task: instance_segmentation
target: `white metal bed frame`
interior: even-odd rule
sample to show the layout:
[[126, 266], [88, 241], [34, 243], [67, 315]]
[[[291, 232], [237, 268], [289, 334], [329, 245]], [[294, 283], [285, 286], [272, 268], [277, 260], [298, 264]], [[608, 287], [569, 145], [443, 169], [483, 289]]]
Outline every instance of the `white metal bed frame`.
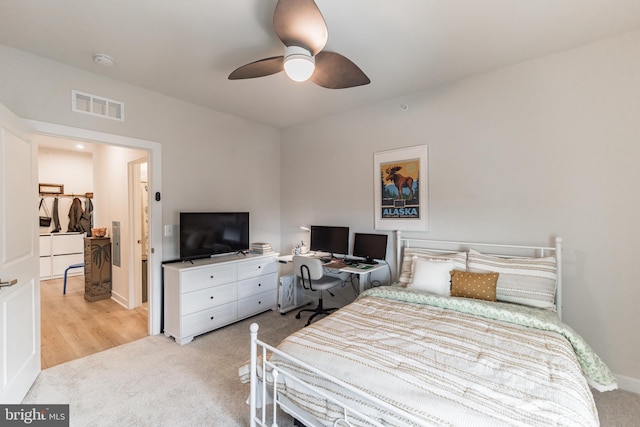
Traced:
[[[428, 426], [425, 421], [384, 401], [363, 393], [358, 389], [295, 358], [262, 341], [258, 340], [257, 335], [259, 327], [254, 322], [250, 326], [251, 343], [250, 384], [250, 426], [277, 427], [278, 408], [280, 408], [308, 427], [322, 426], [313, 417], [277, 392], [278, 381], [281, 376], [306, 388], [315, 394], [341, 407], [343, 411], [343, 418], [334, 421], [334, 427], [351, 427], [349, 419], [354, 416], [370, 422], [372, 426], [385, 427], [386, 425], [349, 406], [346, 402], [341, 401], [314, 386], [308, 384], [288, 372], [281, 370], [267, 359], [269, 351], [308, 370], [376, 405], [392, 413], [410, 420], [419, 426]], [[258, 347], [261, 347], [261, 370], [263, 374], [269, 371], [273, 381], [273, 386], [267, 386], [267, 381], [258, 379]], [[271, 414], [267, 413], [266, 404], [271, 398], [273, 403]], [[260, 393], [261, 410], [258, 415], [258, 393]], [[268, 414], [271, 418], [270, 422]]]
[[[269, 352], [292, 362], [355, 394], [361, 398], [405, 419], [412, 421], [418, 426], [427, 425], [425, 421], [377, 398], [367, 395], [350, 385], [299, 360], [258, 339], [258, 325], [254, 323], [250, 325], [251, 347], [250, 376], [250, 427], [277, 427], [278, 409], [281, 409], [309, 427], [322, 425], [305, 411], [298, 407], [277, 391], [280, 376], [307, 388], [319, 396], [339, 406], [343, 412], [343, 417], [334, 422], [334, 427], [348, 427], [352, 426], [349, 420], [355, 417], [365, 420], [375, 426], [384, 426], [380, 422], [348, 406], [348, 402], [340, 401], [289, 373], [280, 369], [268, 360]], [[529, 246], [453, 241], [434, 240], [415, 237], [402, 237], [401, 231], [396, 231], [396, 257], [398, 276], [401, 270], [404, 248], [421, 248], [443, 253], [449, 253], [480, 248], [487, 253], [504, 257], [536, 257], [555, 256], [557, 265], [556, 305], [558, 315], [561, 319], [562, 305], [562, 257], [562, 240], [559, 236], [554, 239], [556, 246]], [[273, 385], [268, 387], [267, 382], [258, 378], [258, 366], [265, 377], [269, 372], [273, 379]], [[267, 413], [267, 403], [270, 399], [273, 403], [271, 412]], [[261, 359], [258, 363], [258, 353], [261, 348]], [[261, 408], [259, 412], [259, 400]]]

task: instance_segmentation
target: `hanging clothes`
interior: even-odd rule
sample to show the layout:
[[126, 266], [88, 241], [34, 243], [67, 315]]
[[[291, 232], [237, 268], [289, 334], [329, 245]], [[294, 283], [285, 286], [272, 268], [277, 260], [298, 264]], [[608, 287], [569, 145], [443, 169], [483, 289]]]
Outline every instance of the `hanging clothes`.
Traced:
[[53, 210], [52, 217], [53, 215], [54, 229], [50, 232], [54, 233], [57, 233], [61, 231], [60, 221], [59, 217], [59, 213], [58, 202], [59, 202], [58, 197], [54, 198], [53, 206]]
[[82, 208], [82, 203], [78, 197], [73, 199], [69, 212], [69, 221], [68, 232], [86, 232], [89, 238], [91, 235], [91, 221], [89, 216]]
[[79, 198], [74, 198], [71, 205], [68, 216], [69, 218], [68, 232], [78, 232], [82, 231], [80, 224], [80, 221], [83, 213], [82, 204]]
[[92, 235], [91, 231], [93, 227], [93, 205], [91, 199], [92, 198], [87, 197], [85, 201], [85, 214], [87, 215], [89, 222], [89, 228], [87, 232], [87, 237], [91, 237]]

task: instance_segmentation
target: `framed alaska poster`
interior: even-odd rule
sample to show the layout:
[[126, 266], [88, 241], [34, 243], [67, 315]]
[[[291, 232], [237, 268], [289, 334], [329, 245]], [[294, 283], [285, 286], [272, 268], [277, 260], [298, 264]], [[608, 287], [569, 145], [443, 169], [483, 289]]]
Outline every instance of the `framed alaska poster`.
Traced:
[[428, 168], [427, 145], [417, 146], [374, 153], [374, 168], [375, 230], [417, 230], [424, 231], [428, 230], [428, 208], [427, 204], [428, 196], [427, 169]]

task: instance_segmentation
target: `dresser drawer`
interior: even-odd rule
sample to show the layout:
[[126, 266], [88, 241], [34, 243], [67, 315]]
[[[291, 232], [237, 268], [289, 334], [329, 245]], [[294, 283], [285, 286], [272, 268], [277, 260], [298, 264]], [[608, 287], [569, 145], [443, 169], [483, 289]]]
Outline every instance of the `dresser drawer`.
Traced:
[[[84, 263], [84, 256], [82, 252], [78, 254], [60, 255], [51, 257], [52, 261], [52, 275], [55, 277], [63, 277], [65, 269], [71, 265]], [[84, 269], [73, 269], [68, 271], [68, 276], [83, 274]]]
[[51, 257], [41, 257], [39, 258], [40, 262], [40, 278], [50, 278], [51, 274], [51, 270], [52, 266], [51, 261]]
[[238, 265], [238, 280], [241, 280], [266, 274], [275, 273], [278, 271], [278, 264], [275, 258], [266, 258], [262, 259], [240, 263]]
[[248, 317], [275, 307], [277, 302], [277, 291], [269, 291], [246, 298], [239, 299], [237, 303], [238, 307], [238, 317], [241, 318]]
[[82, 253], [84, 246], [84, 233], [80, 234], [77, 233], [73, 234], [66, 234], [54, 234], [51, 236], [52, 240], [51, 249], [53, 255], [69, 254], [76, 253]]
[[52, 237], [49, 235], [40, 235], [39, 238], [39, 255], [42, 256], [50, 256], [51, 254], [51, 241]]
[[215, 286], [191, 292], [181, 294], [181, 313], [184, 315], [196, 312], [205, 309], [214, 307], [237, 300], [237, 286], [235, 282], [226, 284]]
[[269, 291], [277, 291], [277, 273], [272, 273], [270, 274], [264, 275], [244, 280], [238, 282], [238, 299], [244, 298], [264, 292]]
[[232, 282], [236, 280], [236, 266], [232, 264], [226, 264], [228, 265], [209, 266], [205, 268], [185, 271], [181, 272], [180, 282], [181, 286], [180, 292], [184, 293], [206, 288], [213, 286]]
[[232, 302], [217, 307], [182, 316], [181, 337], [184, 337], [203, 333], [231, 323], [237, 320], [237, 302]]

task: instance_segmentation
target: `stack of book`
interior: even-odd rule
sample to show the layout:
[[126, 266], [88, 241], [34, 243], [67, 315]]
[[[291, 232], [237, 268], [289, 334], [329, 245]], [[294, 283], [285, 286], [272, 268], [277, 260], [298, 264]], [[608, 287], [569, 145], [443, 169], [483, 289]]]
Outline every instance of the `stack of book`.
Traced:
[[250, 253], [260, 254], [263, 254], [273, 252], [272, 246], [270, 244], [261, 242], [254, 242], [256, 243], [251, 243]]

